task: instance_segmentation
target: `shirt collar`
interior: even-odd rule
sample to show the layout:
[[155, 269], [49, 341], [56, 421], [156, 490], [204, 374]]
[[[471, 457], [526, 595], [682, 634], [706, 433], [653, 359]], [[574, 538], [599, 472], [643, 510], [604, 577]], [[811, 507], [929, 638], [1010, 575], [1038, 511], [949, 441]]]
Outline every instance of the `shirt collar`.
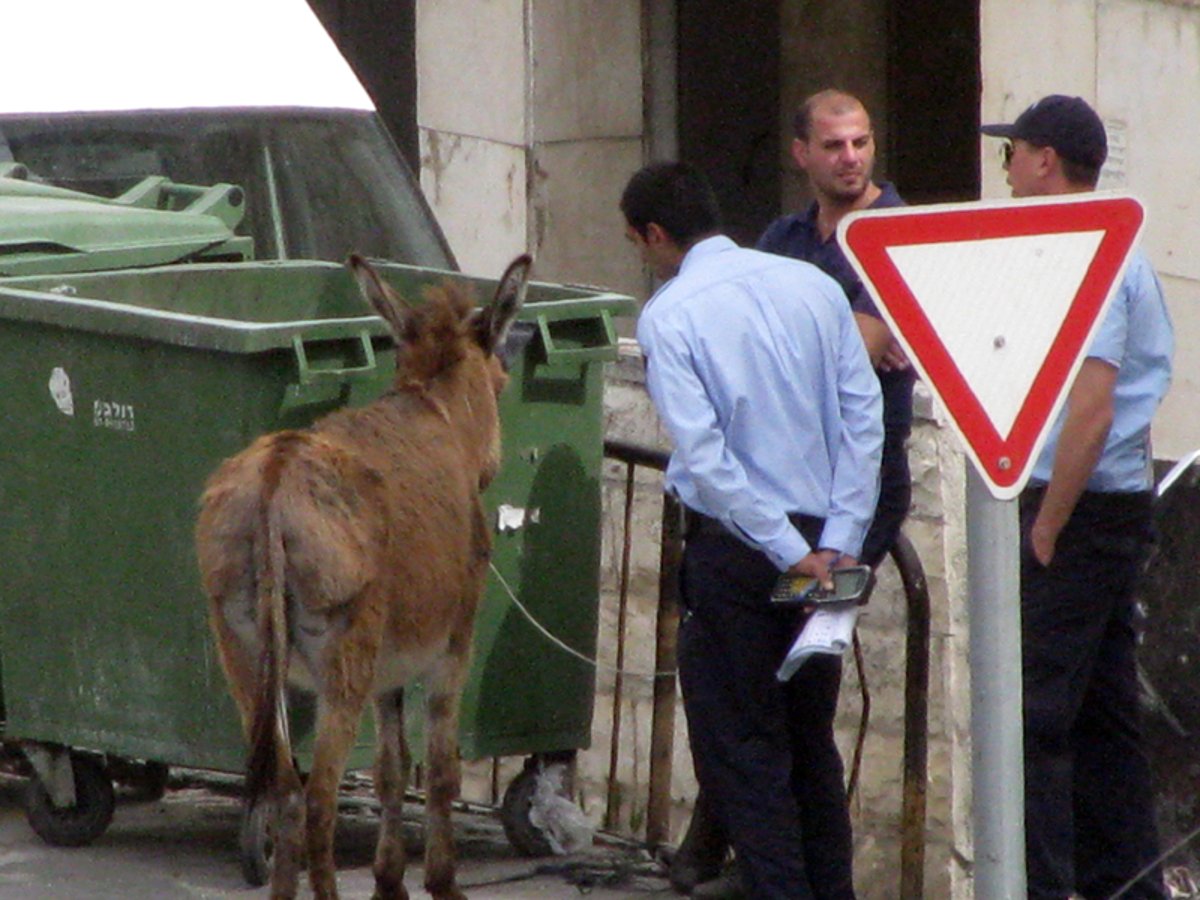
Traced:
[[[875, 182], [882, 192], [866, 209], [873, 209], [886, 208], [900, 205], [902, 201], [893, 184], [886, 181]], [[817, 231], [818, 203], [814, 200], [810, 204], [801, 220], [805, 223], [815, 236]], [[826, 242], [827, 243], [836, 240], [836, 230]]]
[[648, 308], [675, 280], [679, 275], [698, 261], [731, 249], [737, 249], [738, 245], [729, 237], [719, 234], [699, 241], [690, 247], [683, 259], [676, 274], [662, 283], [654, 292], [647, 301], [643, 309]]
[[679, 272], [682, 273], [688, 268], [701, 260], [730, 249], [737, 249], [737, 244], [727, 236], [719, 234], [700, 241], [690, 247], [680, 265]]

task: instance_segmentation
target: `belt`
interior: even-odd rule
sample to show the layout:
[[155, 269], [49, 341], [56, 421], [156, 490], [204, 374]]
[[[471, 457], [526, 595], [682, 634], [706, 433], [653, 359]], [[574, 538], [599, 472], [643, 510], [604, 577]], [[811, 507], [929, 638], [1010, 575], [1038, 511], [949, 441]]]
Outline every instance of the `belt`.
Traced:
[[[684, 534], [685, 540], [692, 540], [701, 537], [725, 537], [743, 540], [740, 536], [728, 529], [720, 520], [685, 506], [685, 525]], [[800, 513], [787, 513], [788, 518], [792, 525], [803, 534], [807, 536], [814, 533], [819, 534], [824, 524], [823, 518]]]

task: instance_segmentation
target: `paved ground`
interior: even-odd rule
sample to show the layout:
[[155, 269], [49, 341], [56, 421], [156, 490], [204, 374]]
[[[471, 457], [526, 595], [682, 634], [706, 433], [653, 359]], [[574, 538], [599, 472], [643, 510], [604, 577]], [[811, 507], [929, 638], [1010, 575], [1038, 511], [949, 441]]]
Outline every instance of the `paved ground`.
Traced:
[[[92, 846], [73, 849], [48, 847], [28, 828], [22, 802], [25, 780], [0, 774], [0, 898], [7, 900], [202, 900], [266, 897], [266, 890], [247, 888], [241, 876], [236, 849], [240, 804], [222, 786], [175, 778], [164, 799], [152, 802], [120, 801], [111, 826]], [[649, 896], [674, 897], [639, 850], [598, 843], [588, 854], [536, 860], [517, 857], [507, 843], [497, 819], [487, 812], [460, 812], [456, 814], [460, 863], [460, 883], [472, 898], [571, 898], [586, 892], [570, 880], [581, 877], [605, 881], [585, 890], [595, 900]], [[373, 886], [370, 870], [375, 825], [373, 815], [365, 809], [343, 813], [339, 823], [337, 847], [340, 889], [347, 900], [370, 897]], [[429, 897], [421, 888], [420, 866], [413, 865], [406, 880], [414, 900]], [[419, 830], [414, 819], [411, 849], [419, 854]]]

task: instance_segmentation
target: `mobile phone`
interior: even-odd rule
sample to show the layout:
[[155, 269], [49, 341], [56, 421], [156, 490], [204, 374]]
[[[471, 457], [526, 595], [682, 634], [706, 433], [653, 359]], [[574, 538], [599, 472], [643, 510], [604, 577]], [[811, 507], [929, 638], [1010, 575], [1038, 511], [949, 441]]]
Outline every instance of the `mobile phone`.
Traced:
[[825, 602], [848, 602], [853, 601], [860, 604], [865, 604], [869, 598], [874, 581], [873, 570], [867, 565], [856, 565], [833, 570], [834, 590], [831, 597], [826, 598]]
[[810, 605], [853, 602], [864, 604], [869, 597], [874, 578], [870, 566], [860, 565], [835, 569], [832, 573], [834, 588], [826, 591], [815, 578], [805, 575], [781, 574], [771, 594], [772, 603], [788, 605]]
[[772, 602], [780, 604], [802, 604], [811, 603], [813, 595], [821, 590], [820, 584], [816, 578], [806, 575], [796, 575], [784, 572], [776, 582], [771, 595]]

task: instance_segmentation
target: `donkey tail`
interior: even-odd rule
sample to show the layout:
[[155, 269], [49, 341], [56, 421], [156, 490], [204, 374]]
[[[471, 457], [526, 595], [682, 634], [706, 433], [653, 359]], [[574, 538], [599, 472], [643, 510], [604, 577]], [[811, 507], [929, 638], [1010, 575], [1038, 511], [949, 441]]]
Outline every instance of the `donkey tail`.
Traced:
[[294, 774], [288, 719], [286, 684], [289, 649], [285, 591], [286, 562], [278, 504], [273, 502], [278, 472], [264, 486], [254, 550], [258, 598], [257, 623], [260, 651], [254, 712], [250, 736], [251, 747], [247, 766], [246, 785], [247, 797], [256, 798], [275, 788], [284, 772]]

